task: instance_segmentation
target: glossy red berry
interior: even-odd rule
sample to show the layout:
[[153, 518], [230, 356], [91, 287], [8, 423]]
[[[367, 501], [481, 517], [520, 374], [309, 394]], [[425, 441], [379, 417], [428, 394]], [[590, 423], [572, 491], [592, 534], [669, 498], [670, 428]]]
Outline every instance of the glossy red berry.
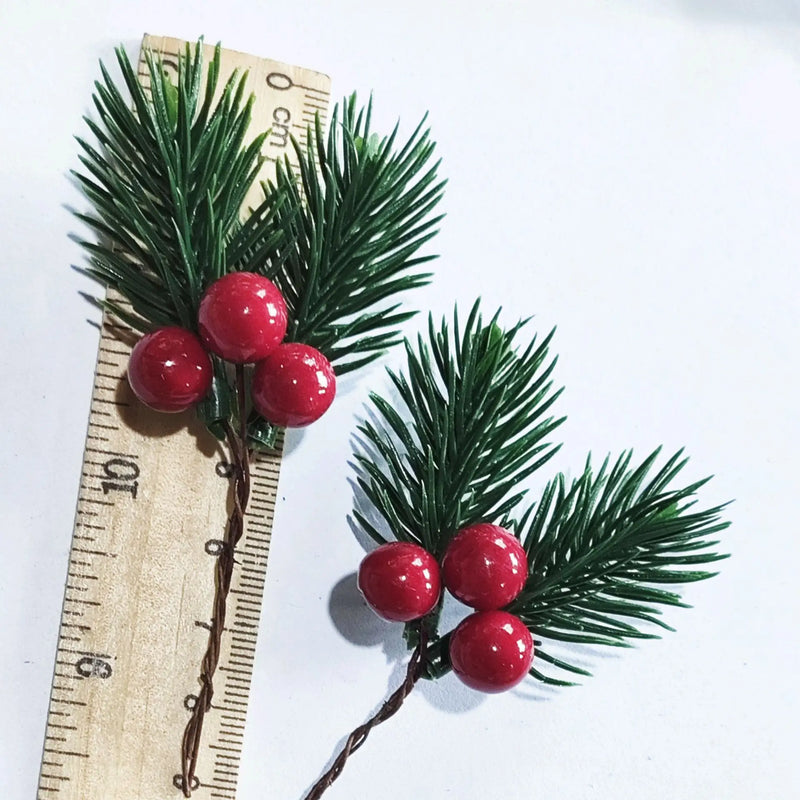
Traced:
[[325, 356], [313, 347], [298, 343], [288, 343], [279, 346], [269, 355], [257, 364], [253, 374], [251, 389], [253, 403], [257, 411], [269, 422], [282, 427], [302, 427], [310, 424], [320, 418], [330, 406], [335, 396], [336, 382], [334, 370]]
[[191, 331], [178, 327], [164, 327], [142, 337], [132, 349], [127, 372], [129, 384], [137, 397], [148, 406], [161, 412], [180, 412], [192, 406], [204, 397], [210, 389], [213, 374], [211, 361], [198, 338]]
[[419, 545], [405, 542], [390, 542], [379, 547], [364, 558], [360, 566], [358, 576], [358, 586], [368, 604], [380, 616], [387, 620], [405, 622], [419, 618], [430, 612], [437, 604], [441, 591], [440, 573], [438, 563], [432, 555]]
[[521, 619], [505, 611], [495, 610], [473, 613], [462, 621], [451, 635], [449, 650], [453, 670], [462, 682], [474, 689], [489, 693], [498, 693], [513, 687], [523, 680], [530, 668], [534, 653], [533, 640], [531, 634]]
[[487, 610], [498, 609], [510, 603], [521, 591], [527, 579], [528, 567], [526, 554], [518, 539], [502, 527], [481, 522], [463, 529], [450, 541], [442, 561], [442, 573], [444, 584], [457, 599], [476, 610]]
[[283, 297], [277, 287], [265, 277], [249, 272], [235, 272], [227, 274], [209, 286], [200, 302], [198, 317], [198, 330], [201, 338], [207, 348], [225, 360], [236, 363], [251, 363], [263, 359], [281, 343], [286, 333], [287, 321], [287, 308]]

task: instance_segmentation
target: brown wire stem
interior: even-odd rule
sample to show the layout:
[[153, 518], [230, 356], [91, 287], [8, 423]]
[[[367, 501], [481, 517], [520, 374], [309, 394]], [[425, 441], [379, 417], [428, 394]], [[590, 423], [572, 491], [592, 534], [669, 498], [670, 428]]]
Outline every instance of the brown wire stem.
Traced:
[[208, 644], [201, 666], [199, 680], [201, 687], [183, 736], [181, 755], [181, 788], [184, 796], [189, 798], [196, 783], [195, 775], [205, 715], [210, 710], [214, 691], [213, 680], [220, 657], [222, 637], [226, 619], [227, 600], [231, 585], [235, 561], [235, 549], [244, 532], [244, 517], [250, 494], [250, 463], [247, 445], [247, 424], [244, 367], [237, 364], [236, 372], [239, 424], [238, 433], [229, 423], [225, 423], [226, 438], [231, 455], [234, 481], [232, 486], [234, 505], [227, 522], [223, 544], [215, 566], [215, 592]]
[[409, 661], [404, 681], [400, 686], [384, 703], [372, 718], [352, 731], [338, 755], [331, 766], [314, 785], [303, 800], [318, 800], [322, 795], [340, 775], [350, 755], [363, 745], [372, 729], [392, 717], [400, 708], [422, 675], [427, 645], [427, 632], [425, 624], [420, 627], [419, 641]]

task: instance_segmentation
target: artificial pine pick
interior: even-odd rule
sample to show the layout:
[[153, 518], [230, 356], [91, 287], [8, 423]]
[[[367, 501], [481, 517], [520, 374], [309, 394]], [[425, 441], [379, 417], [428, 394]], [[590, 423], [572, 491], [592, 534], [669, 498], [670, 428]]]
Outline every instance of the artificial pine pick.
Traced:
[[[557, 675], [588, 676], [588, 671], [552, 653], [550, 642], [621, 646], [631, 639], [655, 638], [654, 627], [672, 630], [661, 618], [660, 606], [683, 606], [679, 594], [662, 586], [701, 580], [715, 575], [704, 567], [726, 557], [712, 549], [719, 543], [714, 537], [730, 524], [720, 518], [724, 505], [698, 510], [696, 496], [707, 479], [676, 488], [675, 483], [687, 461], [679, 451], [658, 468], [659, 449], [636, 465], [629, 451], [594, 470], [588, 457], [581, 476], [571, 481], [560, 474], [547, 484], [538, 502], [527, 504], [522, 481], [547, 462], [558, 447], [545, 442], [563, 420], [547, 415], [559, 392], [552, 390], [551, 374], [556, 361], [547, 355], [553, 334], [520, 348], [516, 344], [524, 322], [506, 331], [499, 327], [497, 313], [485, 323], [476, 302], [462, 331], [457, 314], [437, 328], [430, 318], [427, 341], [420, 337], [415, 348], [407, 342], [406, 373], [389, 373], [398, 397], [391, 401], [373, 394], [371, 419], [361, 426], [358, 483], [372, 508], [356, 508], [355, 518], [380, 546], [363, 559], [357, 580], [368, 604], [385, 619], [403, 621], [411, 656], [403, 683], [372, 718], [351, 733], [333, 763], [305, 798], [317, 800], [340, 774], [350, 754], [364, 743], [371, 730], [397, 712], [419, 679], [438, 679], [452, 670], [468, 687], [487, 692], [505, 691], [529, 676], [546, 684], [572, 685]], [[452, 631], [439, 631], [444, 588], [475, 610]]]
[[220, 74], [220, 46], [216, 48], [203, 82], [201, 42], [181, 55], [174, 83], [155, 54], [145, 52], [150, 88], [143, 89], [123, 49], [116, 50], [125, 88], [118, 87], [104, 66], [94, 94], [96, 119], [85, 119], [98, 144], [79, 139], [83, 171], [74, 173], [94, 209], [77, 215], [98, 237], [82, 243], [90, 256], [85, 272], [114, 292], [97, 304], [144, 335], [132, 352], [128, 373], [135, 394], [154, 409], [173, 412], [195, 407], [210, 430], [227, 444], [233, 469], [232, 507], [216, 569], [216, 591], [208, 647], [201, 666], [201, 690], [182, 742], [182, 791], [190, 797], [204, 717], [210, 706], [234, 563], [250, 491], [250, 461], [253, 447], [280, 447], [280, 428], [308, 424], [324, 413], [334, 398], [336, 376], [364, 367], [401, 339], [397, 327], [415, 313], [401, 308], [396, 295], [428, 283], [430, 276], [420, 268], [434, 256], [419, 254], [419, 248], [435, 235], [440, 217], [432, 214], [444, 191], [433, 157], [434, 146], [423, 121], [405, 142], [398, 142], [397, 128], [386, 138], [371, 132], [371, 101], [363, 108], [352, 95], [335, 108], [327, 137], [318, 118], [301, 141], [291, 140], [300, 168], [279, 162], [275, 180], [263, 185], [263, 202], [243, 212], [243, 203], [260, 172], [265, 132], [250, 132], [252, 97], [245, 96], [245, 75], [233, 74], [215, 101]]

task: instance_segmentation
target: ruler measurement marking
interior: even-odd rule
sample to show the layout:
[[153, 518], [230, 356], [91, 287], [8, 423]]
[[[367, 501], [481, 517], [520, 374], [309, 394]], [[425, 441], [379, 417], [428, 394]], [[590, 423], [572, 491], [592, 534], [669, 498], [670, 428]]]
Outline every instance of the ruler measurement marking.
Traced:
[[277, 486], [280, 472], [280, 465], [273, 462], [261, 459], [256, 461], [253, 466], [253, 471], [257, 474], [270, 477], [274, 486]]
[[271, 540], [269, 536], [260, 536], [252, 533], [248, 536], [248, 540], [256, 545], [263, 547], [263, 549], [268, 550], [268, 546]]
[[81, 548], [75, 547], [74, 550], [78, 552], [106, 557], [113, 558], [117, 558], [118, 554], [104, 551], [92, 550]]
[[[255, 629], [257, 629], [260, 621], [260, 615], [249, 615], [244, 613], [241, 609], [237, 609], [234, 615], [241, 619], [234, 624], [237, 624]], [[240, 620], [248, 620], [245, 622]]]
[[[242, 571], [245, 575], [250, 576], [248, 575], [263, 576], [263, 567], [251, 566], [248, 563], [242, 562]], [[256, 579], [248, 576], [247, 580], [253, 581]], [[263, 587], [266, 581], [261, 580], [261, 586]], [[245, 579], [243, 576], [243, 582]]]
[[[237, 769], [238, 765], [236, 764], [231, 764], [225, 761], [220, 761], [218, 757], [214, 759], [214, 775], [231, 775], [235, 776], [239, 774]], [[222, 755], [218, 753], [217, 756]]]
[[[236, 735], [231, 732], [226, 735], [220, 734], [218, 740], [219, 741], [224, 744], [237, 745], [241, 747], [243, 738], [243, 735]], [[227, 738], [230, 736], [231, 738]]]
[[[224, 775], [236, 775], [235, 771], [234, 771], [229, 768], [223, 769], [215, 766], [214, 773], [220, 773]], [[218, 778], [219, 781], [224, 782], [232, 782], [225, 778]]]
[[[208, 748], [212, 749], [240, 754], [242, 750], [235, 748], [226, 747], [214, 744], [210, 744]], [[240, 760], [240, 756], [237, 755], [237, 761]]]
[[259, 606], [260, 604], [263, 593], [246, 591], [241, 589], [231, 589], [230, 593], [235, 595], [256, 598], [259, 602]]
[[232, 665], [235, 667], [244, 667], [243, 673], [248, 674], [248, 670], [252, 670], [253, 658], [251, 658], [240, 656], [235, 659], [231, 655], [227, 662], [228, 665]]
[[[269, 525], [270, 520], [260, 515], [250, 512], [245, 515], [247, 519], [248, 533], [252, 535], [254, 531], [258, 531], [258, 535], [267, 536], [271, 535], [271, 529]], [[275, 502], [275, 493], [272, 496], [272, 502]], [[264, 501], [258, 500], [254, 501], [259, 504]]]
[[257, 580], [261, 581], [260, 587], [263, 595], [263, 591], [265, 584], [263, 567], [259, 568], [242, 564], [242, 582], [247, 581], [253, 581]]
[[99, 607], [103, 604], [99, 601], [93, 601], [81, 598], [71, 598], [65, 597], [65, 602], [70, 602], [81, 605], [85, 605], [93, 607]]
[[[99, 580], [99, 576], [89, 574], [68, 572], [68, 576], [74, 578], [88, 580]], [[87, 562], [81, 562], [79, 564], [88, 566]]]
[[[242, 714], [246, 713], [245, 709], [247, 708], [248, 703], [240, 701], [229, 699], [231, 698], [226, 698], [226, 702], [232, 706], [238, 706], [243, 709]], [[230, 710], [235, 710], [235, 709], [224, 706]], [[223, 708], [221, 706], [215, 708]]]
[[[128, 357], [130, 356], [131, 350], [130, 348], [126, 349], [119, 349], [110, 347], [102, 342], [101, 343], [98, 349], [100, 353], [113, 354]], [[118, 364], [114, 364], [115, 366]]]
[[265, 586], [265, 581], [255, 582], [248, 581], [243, 577], [240, 582], [240, 586], [256, 590], [259, 592], [259, 596], [263, 598], [263, 593]]
[[262, 538], [261, 542], [251, 534], [246, 537], [243, 549], [253, 550], [264, 554], [264, 561], [269, 553], [269, 541]]
[[260, 526], [257, 528], [251, 524], [250, 527], [256, 529], [254, 530], [258, 532], [249, 531], [249, 538], [252, 540], [269, 543], [271, 539], [271, 534], [269, 529], [265, 529]]
[[330, 96], [330, 91], [316, 87], [307, 86], [298, 87], [308, 92], [306, 93], [311, 92], [323, 95], [323, 96], [328, 97]]
[[257, 639], [257, 634], [254, 632], [245, 631], [241, 630], [234, 630], [231, 634], [232, 641], [238, 643], [243, 641], [256, 643]]
[[[238, 775], [238, 771], [233, 769], [228, 768], [224, 768], [221, 766], [215, 766], [213, 771], [215, 775], [221, 776], [225, 776], [230, 775], [234, 776]], [[217, 780], [221, 780], [221, 778], [217, 778]]]
[[118, 407], [130, 407], [131, 404], [126, 402], [120, 401], [116, 401], [97, 397], [93, 397], [92, 400], [96, 403], [107, 404], [112, 405]]
[[96, 422], [92, 420], [88, 423], [92, 426], [104, 430], [116, 431], [120, 428], [117, 426], [112, 426], [106, 425]]
[[101, 500], [97, 498], [87, 497], [81, 497], [79, 494], [79, 500], [84, 503], [88, 503], [94, 505], [113, 507], [116, 505], [114, 502], [110, 501]]
[[134, 453], [124, 453], [108, 449], [102, 449], [87, 447], [86, 450], [90, 452], [98, 453], [98, 454], [137, 460], [139, 456]]
[[[252, 682], [249, 676], [245, 678], [240, 677], [235, 675], [228, 675], [226, 678], [227, 681], [239, 683], [250, 686]], [[238, 715], [237, 717], [230, 717], [233, 718], [239, 719]], [[223, 714], [221, 718], [226, 718]]]
[[[237, 603], [247, 606], [254, 606], [257, 608], [261, 608], [262, 601], [260, 597], [256, 600], [252, 600], [245, 597], [240, 595], [237, 599]], [[245, 611], [249, 611], [252, 609], [246, 608]]]
[[229, 666], [227, 662], [226, 664], [218, 667], [218, 670], [225, 672], [242, 675], [250, 675], [247, 669], [241, 669], [234, 667]]
[[256, 531], [260, 534], [265, 534], [269, 538], [271, 538], [271, 531], [269, 527], [265, 523], [257, 522], [254, 520], [248, 520], [249, 535], [253, 536], [252, 535], [252, 531]]
[[65, 751], [51, 748], [49, 749], [46, 748], [46, 751], [51, 753], [69, 756], [83, 758], [89, 758], [89, 754], [75, 751]]

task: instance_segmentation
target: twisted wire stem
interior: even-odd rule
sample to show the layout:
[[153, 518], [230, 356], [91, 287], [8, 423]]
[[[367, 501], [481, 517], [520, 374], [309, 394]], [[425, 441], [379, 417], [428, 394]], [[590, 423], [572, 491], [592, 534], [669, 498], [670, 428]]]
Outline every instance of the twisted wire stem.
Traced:
[[236, 373], [239, 419], [238, 433], [229, 423], [225, 422], [225, 433], [230, 453], [234, 479], [232, 488], [234, 505], [227, 522], [223, 544], [215, 566], [215, 594], [207, 649], [202, 660], [199, 679], [201, 687], [183, 735], [181, 753], [181, 788], [184, 796], [190, 798], [196, 783], [195, 775], [205, 715], [210, 710], [214, 693], [213, 680], [220, 658], [222, 637], [226, 620], [227, 602], [232, 580], [235, 561], [235, 550], [244, 532], [244, 517], [250, 496], [250, 460], [247, 444], [247, 427], [245, 383], [243, 366], [237, 364]]
[[372, 718], [352, 731], [338, 755], [330, 767], [314, 785], [303, 800], [318, 800], [322, 795], [340, 775], [350, 755], [363, 745], [373, 728], [386, 721], [399, 711], [404, 701], [411, 692], [423, 673], [427, 643], [427, 635], [426, 624], [421, 624], [418, 643], [409, 661], [404, 681], [400, 686], [384, 703]]

